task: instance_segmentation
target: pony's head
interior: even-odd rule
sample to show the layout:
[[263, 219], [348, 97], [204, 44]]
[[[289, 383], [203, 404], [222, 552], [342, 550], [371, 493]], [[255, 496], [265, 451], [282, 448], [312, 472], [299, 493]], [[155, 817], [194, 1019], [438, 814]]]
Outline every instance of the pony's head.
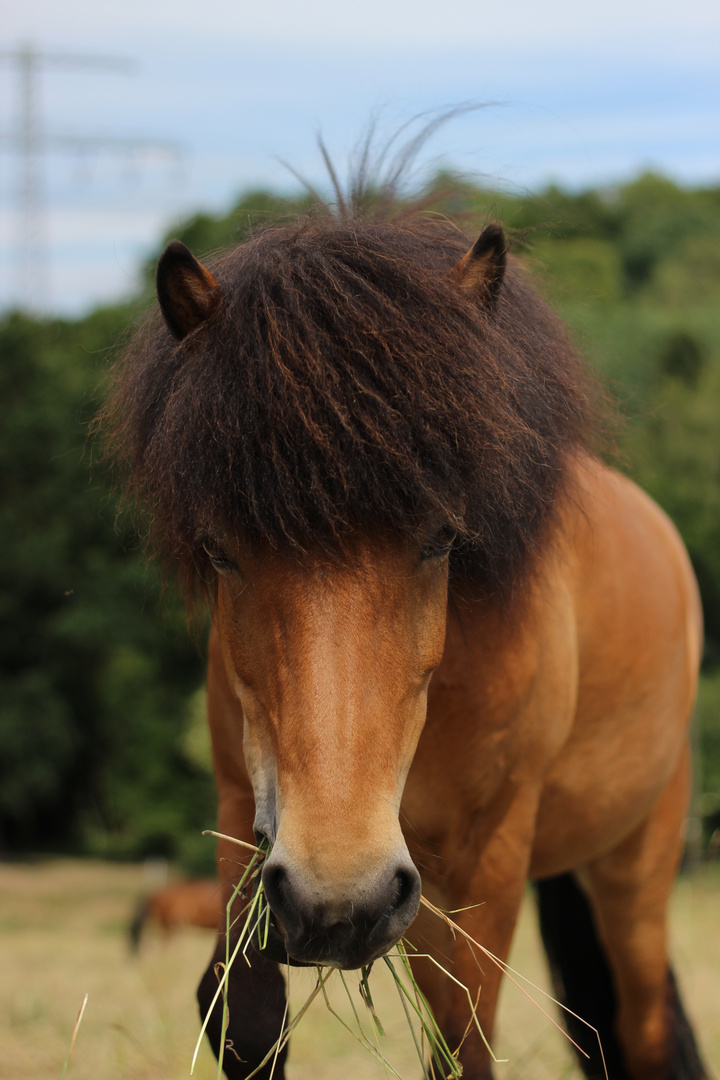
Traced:
[[416, 914], [420, 891], [419, 875], [408, 854], [398, 817], [404, 783], [425, 718], [428, 682], [443, 653], [447, 594], [448, 537], [430, 528], [425, 546], [390, 534], [357, 534], [341, 559], [329, 560], [320, 553], [299, 563], [270, 549], [255, 550], [229, 535], [222, 549], [208, 545], [219, 574], [215, 619], [229, 678], [244, 712], [244, 755], [256, 798], [255, 832], [268, 838], [273, 848], [262, 873], [277, 932], [271, 943], [275, 958], [358, 967], [386, 951], [402, 934]]
[[244, 715], [244, 751], [256, 798], [256, 830], [273, 844], [262, 878], [274, 914], [277, 956], [349, 967], [367, 963], [397, 941], [416, 914], [421, 888], [397, 818], [403, 787], [425, 718], [428, 683], [443, 654], [448, 588], [505, 596], [528, 570], [564, 484], [567, 458], [583, 443], [590, 415], [581, 369], [558, 324], [516, 270], [506, 271], [505, 240], [498, 226], [488, 226], [473, 247], [446, 223], [392, 224], [381, 221], [312, 219], [270, 229], [205, 268], [179, 243], [170, 244], [159, 263], [158, 286], [161, 314], [133, 345], [111, 409], [135, 486], [151, 506], [156, 543], [189, 584], [208, 582], [227, 673]]

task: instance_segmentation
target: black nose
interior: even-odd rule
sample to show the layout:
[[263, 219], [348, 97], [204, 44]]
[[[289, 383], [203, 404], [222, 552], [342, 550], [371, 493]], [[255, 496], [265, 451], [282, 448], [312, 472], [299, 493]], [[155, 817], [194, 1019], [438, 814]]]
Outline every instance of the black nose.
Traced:
[[277, 927], [282, 933], [288, 957], [306, 964], [327, 964], [346, 969], [360, 968], [384, 953], [398, 941], [417, 914], [421, 891], [420, 877], [414, 865], [408, 860], [395, 868], [388, 874], [337, 893], [318, 882], [310, 881], [299, 871], [273, 856], [268, 861], [262, 873], [263, 884]]

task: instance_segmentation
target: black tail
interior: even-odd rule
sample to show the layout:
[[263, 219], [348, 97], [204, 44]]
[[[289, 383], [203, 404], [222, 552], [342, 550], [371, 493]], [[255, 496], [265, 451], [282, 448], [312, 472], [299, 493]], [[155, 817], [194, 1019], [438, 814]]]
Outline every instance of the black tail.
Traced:
[[[629, 1080], [615, 1031], [616, 1000], [612, 977], [605, 954], [598, 938], [593, 916], [585, 895], [570, 873], [538, 882], [537, 887], [540, 928], [556, 996], [564, 1005], [597, 1029], [601, 1041], [609, 1080]], [[669, 972], [668, 1003], [673, 1022], [674, 1052], [665, 1080], [706, 1080], [709, 1076], [701, 1060], [691, 1027], [684, 1013], [674, 976]], [[605, 1080], [605, 1072], [596, 1036], [586, 1025], [563, 1011], [563, 1022], [570, 1036], [591, 1056], [587, 1059], [578, 1054], [578, 1062], [589, 1080]]]
[[128, 930], [130, 949], [132, 953], [138, 953], [144, 927], [150, 908], [150, 897], [142, 897], [137, 903], [133, 917]]

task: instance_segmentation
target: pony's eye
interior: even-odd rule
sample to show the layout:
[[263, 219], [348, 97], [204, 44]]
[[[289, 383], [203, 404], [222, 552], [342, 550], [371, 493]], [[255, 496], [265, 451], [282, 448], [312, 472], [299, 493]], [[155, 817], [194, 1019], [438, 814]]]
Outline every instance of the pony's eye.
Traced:
[[422, 559], [425, 560], [442, 558], [450, 552], [456, 537], [457, 533], [451, 526], [445, 525], [440, 530], [431, 543], [422, 549]]
[[202, 545], [205, 552], [214, 568], [220, 573], [228, 573], [235, 569], [236, 565], [232, 559], [216, 544], [206, 540]]

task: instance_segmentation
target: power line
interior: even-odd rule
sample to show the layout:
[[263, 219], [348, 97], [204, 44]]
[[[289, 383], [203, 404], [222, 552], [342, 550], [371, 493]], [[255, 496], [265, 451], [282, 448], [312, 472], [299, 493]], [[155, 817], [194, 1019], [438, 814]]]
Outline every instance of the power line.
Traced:
[[0, 136], [0, 146], [10, 148], [18, 157], [17, 244], [20, 305], [28, 311], [47, 309], [50, 295], [48, 265], [47, 222], [48, 206], [43, 163], [46, 153], [57, 151], [86, 152], [90, 150], [127, 156], [139, 153], [160, 153], [177, 159], [182, 153], [179, 143], [168, 140], [87, 135], [61, 135], [44, 131], [40, 98], [40, 73], [45, 67], [63, 70], [110, 71], [130, 75], [138, 69], [137, 63], [125, 58], [102, 56], [84, 56], [67, 53], [41, 53], [28, 43], [14, 50], [0, 52], [0, 61], [12, 64], [17, 72], [19, 86], [16, 130]]

